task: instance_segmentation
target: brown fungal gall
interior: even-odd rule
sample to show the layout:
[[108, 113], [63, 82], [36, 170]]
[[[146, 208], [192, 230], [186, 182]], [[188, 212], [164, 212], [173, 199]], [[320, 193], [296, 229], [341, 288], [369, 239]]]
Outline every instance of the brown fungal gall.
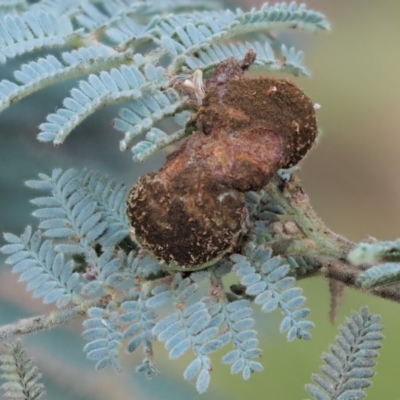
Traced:
[[260, 127], [279, 136], [282, 140], [282, 155], [276, 169], [283, 167], [287, 168], [296, 164], [303, 158], [314, 143], [317, 135], [317, 128], [314, 105], [301, 89], [288, 80], [268, 78], [249, 79], [243, 78], [228, 81], [225, 85], [216, 85], [209, 90], [203, 102], [204, 112], [198, 117], [198, 126], [206, 134], [212, 136], [222, 130], [226, 136], [234, 135], [242, 140], [246, 140], [247, 135], [251, 132], [253, 127]]
[[199, 174], [197, 170], [190, 168], [168, 180], [160, 179], [160, 175], [155, 173], [144, 175], [131, 190], [128, 201], [128, 215], [134, 227], [136, 236], [142, 246], [173, 268], [191, 270], [203, 268], [214, 262], [233, 249], [240, 233], [246, 216], [244, 198], [243, 194], [212, 181], [207, 176]]
[[288, 80], [265, 78], [249, 79], [244, 77], [244, 72], [256, 55], [250, 52], [241, 65], [231, 58], [217, 66], [213, 79], [203, 82], [205, 94], [197, 116], [197, 131], [188, 138], [178, 150], [168, 156], [166, 162], [159, 172], [144, 175], [130, 192], [127, 205], [127, 212], [137, 238], [144, 248], [168, 265], [180, 270], [193, 270], [203, 268], [233, 250], [245, 225], [246, 213], [243, 191], [262, 189], [280, 168], [293, 166], [299, 162], [313, 145], [317, 132], [314, 104], [298, 87]]

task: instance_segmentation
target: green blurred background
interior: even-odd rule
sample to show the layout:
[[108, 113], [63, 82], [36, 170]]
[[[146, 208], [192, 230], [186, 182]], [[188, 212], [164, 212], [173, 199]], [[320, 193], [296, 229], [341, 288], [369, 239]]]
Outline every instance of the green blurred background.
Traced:
[[[312, 79], [299, 78], [295, 80], [315, 102], [323, 106], [318, 112], [319, 125], [323, 131], [319, 144], [302, 164], [302, 180], [316, 210], [330, 228], [354, 241], [373, 236], [381, 240], [399, 238], [400, 190], [397, 181], [400, 169], [399, 149], [400, 101], [400, 79], [398, 75], [400, 64], [400, 2], [396, 0], [375, 1], [371, 0], [308, 0], [307, 5], [326, 14], [332, 23], [332, 33], [315, 35], [292, 33], [286, 37], [306, 52], [305, 63], [312, 72]], [[277, 313], [270, 316], [259, 315], [260, 340], [263, 351], [264, 372], [255, 374], [246, 383], [238, 376], [230, 375], [229, 369], [220, 363], [221, 354], [215, 355], [211, 386], [207, 395], [197, 395], [193, 384], [183, 381], [182, 374], [190, 359], [190, 355], [179, 361], [169, 361], [161, 344], [156, 343], [156, 359], [161, 375], [149, 382], [133, 371], [141, 357], [140, 353], [122, 356], [123, 372], [118, 374], [109, 369], [97, 373], [82, 351], [81, 321], [26, 338], [26, 347], [42, 370], [50, 399], [116, 399], [211, 399], [286, 400], [307, 398], [303, 384], [310, 382], [311, 373], [319, 371], [320, 355], [335, 338], [337, 328], [328, 322], [329, 298], [327, 283], [322, 278], [301, 282], [316, 326], [311, 342], [286, 343], [285, 337], [277, 332], [281, 316]], [[46, 114], [55, 110], [73, 82], [58, 87], [46, 90], [25, 100], [0, 115], [0, 231], [9, 231], [19, 234], [27, 224], [36, 222], [30, 215], [33, 209], [28, 200], [37, 194], [23, 187], [23, 181], [33, 178], [40, 172], [48, 173], [55, 167], [86, 167], [101, 171], [132, 185], [140, 174], [159, 168], [163, 162], [162, 157], [154, 157], [144, 164], [133, 164], [130, 153], [120, 153], [118, 147], [119, 133], [112, 130], [110, 121], [116, 110], [110, 107], [92, 117], [73, 133], [60, 149], [36, 142], [37, 126], [43, 121]], [[368, 303], [372, 312], [382, 314], [386, 335], [373, 386], [367, 391], [370, 399], [400, 399], [400, 385], [395, 378], [400, 372], [396, 355], [399, 344], [399, 305], [347, 289], [338, 318], [340, 324], [352, 310]], [[4, 265], [0, 270], [0, 324], [8, 323], [22, 317], [51, 311], [33, 298], [9, 271], [9, 266]], [[246, 7], [262, 4], [257, 1], [238, 1], [230, 3]], [[11, 66], [0, 68], [0, 79], [10, 77]]]

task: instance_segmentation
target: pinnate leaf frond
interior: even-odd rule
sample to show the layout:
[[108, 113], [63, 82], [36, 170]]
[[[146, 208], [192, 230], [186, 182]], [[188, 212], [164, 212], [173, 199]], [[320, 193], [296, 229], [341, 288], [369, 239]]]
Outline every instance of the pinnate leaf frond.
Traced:
[[14, 344], [4, 344], [5, 353], [0, 356], [0, 364], [1, 378], [4, 382], [1, 386], [4, 392], [4, 399], [7, 400], [15, 399], [20, 400], [36, 400], [47, 396], [43, 384], [40, 383], [41, 375], [38, 369], [28, 357], [25, 350], [23, 349], [21, 340], [17, 340]]
[[292, 341], [296, 338], [309, 340], [311, 337], [309, 330], [315, 327], [313, 323], [304, 319], [310, 314], [310, 310], [302, 307], [306, 299], [301, 295], [302, 290], [293, 286], [295, 279], [289, 276], [290, 268], [288, 264], [282, 262], [281, 258], [278, 256], [271, 258], [272, 251], [262, 245], [257, 247], [253, 244], [249, 244], [244, 255], [234, 255], [230, 257], [234, 263], [233, 270], [239, 278], [241, 283], [245, 288], [246, 295], [254, 297], [254, 302], [261, 306], [262, 311], [268, 313], [273, 311], [278, 308], [282, 311], [285, 316], [280, 327], [281, 332], [287, 332], [287, 340]]
[[56, 56], [50, 55], [22, 65], [19, 70], [14, 71], [14, 75], [18, 83], [5, 79], [0, 81], [0, 112], [12, 104], [44, 88], [66, 80], [82, 76], [83, 75], [93, 73], [119, 65], [123, 61], [131, 57], [127, 54], [119, 53], [105, 46], [90, 46], [62, 53], [60, 61]]
[[0, 64], [4, 63], [9, 59], [30, 52], [46, 48], [46, 49], [68, 45], [68, 42], [80, 36], [81, 31], [74, 31], [73, 27], [70, 21], [67, 17], [56, 17], [53, 13], [41, 11], [37, 13], [27, 12], [20, 15], [13, 15], [7, 16], [2, 20], [0, 20]]
[[382, 286], [396, 284], [400, 281], [400, 264], [396, 263], [385, 263], [370, 268], [364, 272], [358, 277], [356, 282], [359, 286], [363, 288], [368, 289], [378, 286]]
[[84, 351], [86, 352], [89, 359], [97, 361], [96, 368], [98, 370], [105, 368], [110, 363], [116, 371], [121, 371], [121, 367], [118, 359], [119, 351], [123, 337], [120, 324], [118, 320], [118, 312], [114, 311], [110, 311], [96, 307], [91, 307], [87, 313], [90, 318], [84, 321], [83, 325], [86, 330], [83, 333], [83, 337], [90, 342], [84, 346]]
[[371, 243], [361, 243], [353, 250], [348, 254], [348, 259], [352, 264], [356, 265], [360, 265], [366, 263], [370, 264], [374, 264], [382, 262], [400, 262], [400, 239], [393, 241], [386, 241]]
[[264, 367], [258, 362], [251, 359], [261, 357], [261, 351], [258, 346], [257, 332], [252, 328], [255, 322], [252, 316], [252, 310], [249, 306], [250, 304], [249, 300], [244, 299], [222, 304], [226, 327], [223, 330], [228, 337], [233, 343], [234, 349], [223, 356], [222, 361], [225, 364], [231, 365], [231, 373], [236, 374], [242, 372], [242, 376], [246, 380], [250, 378], [251, 373], [255, 372], [261, 372]]
[[288, 7], [286, 3], [279, 3], [270, 7], [266, 4], [258, 11], [254, 9], [248, 12], [239, 11], [235, 12], [223, 11], [216, 15], [212, 13], [210, 17], [202, 18], [197, 21], [191, 19], [183, 25], [173, 20], [164, 20], [148, 32], [153, 35], [156, 41], [166, 48], [170, 54], [175, 59], [172, 66], [172, 70], [179, 69], [186, 57], [205, 49], [222, 41], [248, 33], [265, 32], [272, 29], [293, 27], [310, 30], [329, 29], [329, 25], [322, 14], [306, 9], [304, 5], [298, 6], [292, 2]]
[[322, 375], [316, 374], [312, 376], [315, 384], [307, 384], [306, 389], [311, 396], [317, 400], [338, 400], [363, 399], [367, 396], [363, 389], [371, 385], [370, 379], [374, 374], [372, 369], [376, 363], [373, 359], [379, 355], [378, 350], [381, 346], [381, 342], [383, 335], [379, 332], [384, 328], [379, 322], [381, 317], [370, 313], [367, 307], [363, 307], [359, 313], [353, 312], [352, 317], [346, 319], [346, 324], [340, 327], [340, 335], [336, 337], [337, 345], [330, 345], [330, 353], [323, 353], [322, 358], [326, 363], [321, 367]]
[[197, 377], [196, 382], [196, 388], [200, 394], [207, 390], [210, 381], [211, 361], [209, 357], [209, 353], [221, 347], [224, 343], [218, 339], [214, 339], [218, 332], [218, 327], [210, 326], [211, 317], [204, 302], [200, 301], [188, 306], [184, 306], [188, 299], [196, 292], [198, 285], [187, 278], [183, 279], [180, 273], [177, 273], [172, 284], [172, 290], [163, 290], [154, 297], [148, 300], [147, 306], [160, 305], [168, 297], [163, 293], [168, 293], [172, 298], [176, 312], [158, 322], [153, 329], [153, 333], [160, 340], [165, 342], [166, 349], [169, 350], [169, 358], [174, 359], [179, 358], [191, 348], [195, 354], [196, 358], [192, 362], [186, 370], [184, 375], [186, 379], [192, 379]]
[[44, 174], [39, 175], [40, 180], [31, 180], [26, 182], [27, 186], [36, 189], [51, 191], [51, 196], [37, 198], [31, 201], [40, 208], [32, 214], [41, 219], [39, 227], [47, 237], [61, 239], [73, 238], [75, 242], [74, 252], [84, 254], [90, 260], [93, 255], [92, 245], [97, 242], [109, 245], [116, 244], [129, 234], [129, 225], [124, 211], [127, 191], [123, 185], [119, 185], [113, 181], [94, 173], [87, 173], [79, 174], [76, 170], [70, 169], [64, 172], [59, 169], [55, 169], [50, 177]]
[[126, 213], [126, 200], [128, 193], [128, 188], [123, 184], [95, 172], [89, 171], [84, 171], [80, 178], [81, 184], [86, 192], [93, 196], [102, 215], [102, 219], [106, 224], [106, 228], [99, 241], [104, 247], [108, 247], [117, 244], [129, 234], [130, 227]]
[[21, 12], [26, 10], [28, 7], [27, 1], [25, 0], [3, 0], [0, 4], [0, 19], [4, 19], [7, 16], [14, 15]]
[[122, 312], [120, 318], [121, 324], [129, 324], [123, 331], [123, 339], [129, 339], [127, 348], [129, 352], [134, 352], [142, 343], [145, 355], [152, 353], [152, 343], [154, 340], [152, 330], [156, 324], [155, 319], [157, 315], [154, 310], [146, 305], [146, 298], [147, 294], [145, 292], [141, 292], [138, 296], [136, 300], [126, 301], [121, 306]]
[[348, 254], [348, 259], [353, 265], [370, 264], [377, 264], [361, 273], [356, 282], [360, 286], [366, 289], [369, 289], [378, 286], [392, 285], [398, 283], [400, 279], [400, 240], [398, 239], [394, 241], [387, 241], [368, 243], [361, 243]]
[[196, 53], [196, 57], [184, 56], [185, 64], [193, 70], [198, 69], [205, 70], [213, 68], [223, 61], [232, 56], [238, 60], [243, 59], [249, 49], [253, 49], [257, 55], [257, 59], [251, 68], [253, 70], [258, 69], [270, 71], [275, 71], [288, 72], [296, 76], [301, 75], [309, 76], [307, 69], [302, 65], [303, 55], [302, 51], [297, 51], [293, 48], [288, 49], [283, 45], [281, 49], [283, 60], [276, 58], [273, 50], [267, 39], [263, 44], [258, 41], [252, 42], [241, 42], [225, 44], [223, 43], [217, 44], [213, 44], [200, 50]]
[[78, 273], [74, 272], [74, 265], [72, 261], [65, 262], [63, 254], [57, 253], [54, 249], [54, 244], [49, 240], [42, 241], [42, 235], [40, 231], [32, 233], [32, 229], [28, 226], [20, 238], [5, 235], [6, 240], [11, 239], [8, 244], [1, 248], [2, 253], [9, 255], [5, 262], [8, 264], [14, 264], [12, 271], [21, 275], [19, 280], [23, 282], [28, 282], [27, 287], [27, 291], [33, 291], [33, 298], [43, 298], [43, 302], [46, 304], [56, 303], [59, 308], [63, 307], [69, 303], [74, 295], [79, 294], [81, 288], [80, 277]]
[[125, 137], [120, 144], [121, 150], [125, 150], [130, 147], [135, 138], [144, 133], [155, 129], [155, 125], [164, 119], [177, 113], [185, 106], [185, 98], [180, 96], [174, 89], [171, 88], [164, 91], [156, 90], [150, 94], [144, 93], [141, 97], [130, 102], [128, 108], [122, 108], [119, 113], [120, 117], [115, 119], [114, 124], [115, 128], [123, 132]]
[[[38, 139], [60, 145], [74, 128], [100, 108], [113, 104], [128, 103], [115, 122], [116, 128], [124, 132], [125, 137], [121, 142], [121, 151], [131, 147], [134, 161], [142, 161], [150, 155], [189, 134], [184, 128], [168, 133], [158, 125], [164, 118], [173, 117], [194, 108], [183, 91], [167, 90], [179, 74], [189, 74], [198, 69], [209, 73], [222, 61], [229, 57], [242, 58], [251, 47], [259, 57], [253, 67], [288, 72], [294, 75], [308, 75], [307, 71], [302, 64], [303, 52], [282, 46], [280, 55], [275, 56], [271, 46], [272, 39], [268, 35], [272, 29], [300, 28], [313, 31], [330, 29], [324, 15], [308, 9], [303, 5], [280, 3], [246, 11], [221, 10], [217, 2], [205, 1], [200, 5], [186, 0], [161, 2], [151, 1], [146, 2], [122, 0], [104, 1], [78, 1], [44, 0], [31, 4], [9, 0], [6, 5], [23, 11], [0, 18], [0, 64], [15, 56], [41, 49], [53, 50], [62, 47], [70, 48], [60, 56], [56, 54], [47, 54], [40, 58], [23, 64], [14, 72], [15, 80], [3, 79], [0, 83], [0, 112], [23, 98], [44, 88], [68, 80], [84, 77], [64, 100], [63, 105], [58, 111], [47, 116], [47, 121], [41, 124]], [[140, 109], [148, 106], [148, 99], [155, 98], [161, 93], [167, 97], [174, 92], [173, 98], [168, 98], [169, 104], [162, 105], [149, 116], [140, 114]], [[257, 33], [257, 37], [250, 42], [242, 40], [247, 33]], [[144, 139], [134, 145], [133, 141], [141, 134], [147, 134]], [[231, 39], [240, 40], [236, 44]]]
[[50, 114], [47, 118], [47, 122], [40, 125], [41, 131], [38, 136], [39, 140], [44, 141], [51, 141], [56, 145], [62, 144], [70, 132], [85, 119], [100, 108], [114, 103], [127, 101], [140, 98], [146, 93], [152, 93], [156, 90], [168, 86], [168, 80], [162, 67], [155, 67], [151, 64], [146, 64], [142, 72], [136, 65], [126, 66], [125, 65], [118, 69], [113, 67], [109, 72], [103, 71], [98, 75], [90, 74], [87, 80], [80, 82], [77, 88], [72, 89], [71, 93], [71, 97], [64, 99], [64, 108], [60, 108], [55, 114]]

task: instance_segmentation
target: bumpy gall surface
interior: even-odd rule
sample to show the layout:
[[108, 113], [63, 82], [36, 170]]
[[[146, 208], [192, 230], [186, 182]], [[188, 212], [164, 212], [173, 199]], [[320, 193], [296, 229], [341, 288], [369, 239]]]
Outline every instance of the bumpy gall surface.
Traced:
[[198, 171], [190, 168], [168, 180], [160, 179], [159, 174], [154, 173], [143, 176], [130, 192], [128, 203], [128, 215], [135, 229], [135, 233], [144, 248], [148, 249], [157, 257], [173, 267], [182, 266], [186, 269], [195, 269], [199, 266], [204, 266], [233, 249], [243, 225], [246, 216], [244, 198], [243, 194], [228, 188], [213, 181], [203, 174], [199, 176]]
[[246, 213], [243, 191], [262, 189], [280, 168], [293, 166], [299, 162], [313, 145], [317, 134], [317, 127], [313, 103], [298, 87], [288, 80], [266, 78], [248, 79], [244, 77], [244, 71], [254, 60], [255, 54], [250, 52], [241, 66], [235, 59], [229, 59], [218, 66], [212, 79], [205, 82], [206, 95], [197, 115], [197, 131], [188, 138], [179, 149], [168, 156], [166, 162], [159, 172], [144, 175], [130, 192], [127, 205], [127, 212], [136, 235], [142, 246], [166, 264], [185, 270], [192, 270], [207, 266], [233, 250], [243, 229]]

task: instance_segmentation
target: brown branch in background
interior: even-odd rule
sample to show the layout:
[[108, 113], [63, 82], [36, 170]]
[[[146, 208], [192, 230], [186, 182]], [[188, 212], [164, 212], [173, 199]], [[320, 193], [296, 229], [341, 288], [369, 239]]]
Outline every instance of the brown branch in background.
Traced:
[[[279, 246], [279, 240], [273, 246], [274, 250], [279, 247], [279, 254], [286, 256], [308, 256], [314, 259], [323, 268], [316, 268], [305, 276], [299, 276], [298, 279], [319, 274], [336, 281], [346, 286], [361, 290], [356, 281], [360, 274], [370, 267], [368, 265], [354, 266], [347, 261], [347, 256], [356, 244], [330, 230], [318, 216], [312, 207], [308, 196], [304, 191], [296, 174], [292, 174], [291, 178], [288, 182], [278, 176], [265, 189], [276, 203], [286, 211], [287, 220], [294, 222], [298, 228], [299, 234], [286, 238], [284, 246]], [[370, 289], [367, 293], [400, 303], [400, 285]], [[337, 307], [338, 298], [332, 301], [333, 307]], [[336, 289], [332, 295], [337, 296]], [[282, 227], [276, 230], [281, 233]]]
[[[359, 276], [364, 270], [353, 266], [348, 263], [338, 261], [330, 260], [326, 260], [325, 267], [321, 271], [322, 275], [328, 278], [337, 280], [344, 283], [347, 286], [362, 290], [356, 283], [356, 281]], [[387, 287], [381, 287], [370, 289], [365, 292], [382, 298], [390, 300], [400, 303], [400, 285], [395, 285]]]

